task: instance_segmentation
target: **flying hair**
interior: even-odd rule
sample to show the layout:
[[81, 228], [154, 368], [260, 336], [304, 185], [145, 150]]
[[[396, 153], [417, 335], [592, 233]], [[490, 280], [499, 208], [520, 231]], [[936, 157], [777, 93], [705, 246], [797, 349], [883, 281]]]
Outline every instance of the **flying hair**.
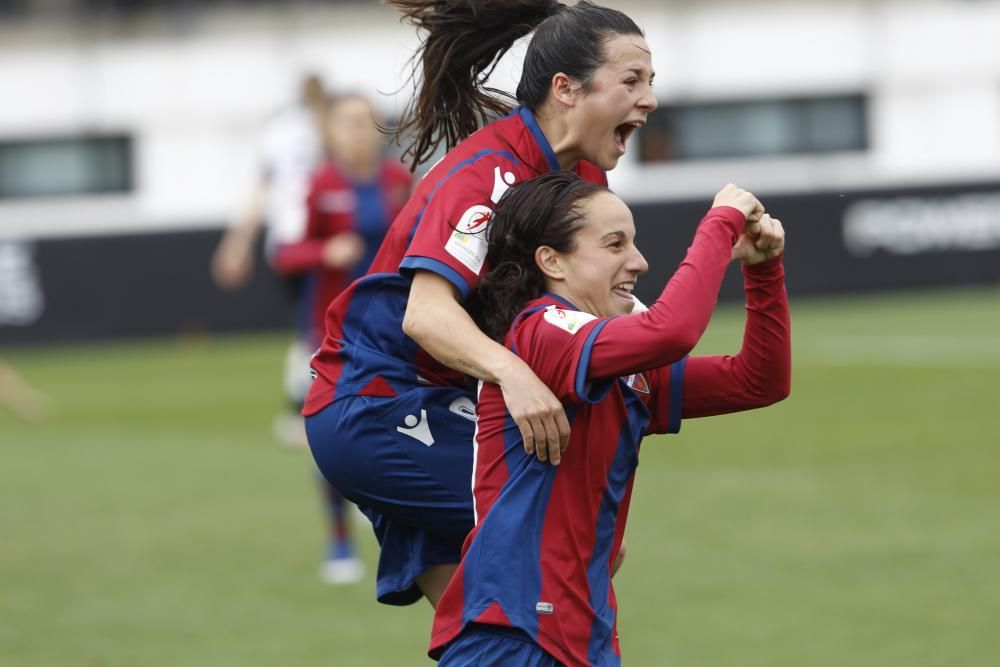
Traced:
[[563, 9], [563, 4], [554, 0], [387, 0], [402, 11], [402, 20], [411, 23], [424, 33], [420, 45], [411, 60], [410, 81], [416, 83], [417, 93], [408, 103], [396, 132], [397, 136], [412, 135], [414, 139], [404, 152], [404, 158], [409, 158], [413, 169], [430, 158], [441, 142], [449, 149], [490, 121], [507, 114], [513, 107], [513, 97], [503, 91], [487, 86], [486, 81], [500, 60], [518, 39], [528, 34], [549, 16]]

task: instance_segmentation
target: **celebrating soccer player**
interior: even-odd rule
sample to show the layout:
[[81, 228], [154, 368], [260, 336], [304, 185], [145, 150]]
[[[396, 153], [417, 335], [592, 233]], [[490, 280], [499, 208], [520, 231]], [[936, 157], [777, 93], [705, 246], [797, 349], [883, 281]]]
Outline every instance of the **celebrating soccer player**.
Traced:
[[[635, 227], [628, 206], [604, 188], [561, 170], [512, 187], [501, 199], [489, 232], [489, 272], [480, 280], [478, 318], [487, 333], [505, 342], [552, 390], [566, 408], [572, 427], [571, 441], [558, 468], [524, 455], [522, 440], [496, 383], [483, 383], [479, 397], [473, 493], [477, 520], [459, 567], [436, 608], [430, 655], [441, 656], [441, 665], [611, 666], [620, 664], [612, 573], [624, 531], [640, 443], [645, 434], [678, 432], [682, 418], [709, 416], [766, 406], [786, 397], [790, 386], [790, 330], [782, 260], [784, 233], [780, 222], [761, 212], [760, 203], [749, 193], [731, 185], [721, 190], [700, 226], [684, 261], [649, 311], [633, 314], [632, 288], [649, 266], [635, 245]], [[742, 261], [748, 314], [742, 349], [736, 356], [687, 356], [707, 327], [726, 268], [732, 259]]]

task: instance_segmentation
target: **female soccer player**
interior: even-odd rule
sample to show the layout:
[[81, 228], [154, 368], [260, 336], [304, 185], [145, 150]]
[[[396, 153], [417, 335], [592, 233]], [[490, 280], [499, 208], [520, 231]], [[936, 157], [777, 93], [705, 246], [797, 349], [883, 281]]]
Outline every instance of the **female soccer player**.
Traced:
[[[478, 519], [459, 568], [436, 608], [431, 655], [443, 654], [440, 665], [619, 665], [620, 655], [615, 626], [617, 605], [611, 582], [613, 562], [622, 541], [640, 442], [645, 434], [678, 432], [682, 418], [707, 416], [766, 406], [788, 396], [790, 380], [789, 316], [781, 259], [785, 237], [780, 223], [766, 215], [758, 222], [745, 222], [757, 200], [735, 186], [724, 187], [700, 225], [686, 258], [650, 310], [633, 315], [631, 293], [637, 278], [649, 268], [636, 246], [632, 215], [622, 201], [603, 188], [562, 170], [515, 186], [500, 200], [489, 234], [488, 261], [493, 268], [481, 279], [478, 296], [484, 330], [524, 360], [564, 404], [572, 426], [571, 441], [558, 468], [522, 455], [522, 443], [496, 384], [483, 383], [479, 397], [473, 494]], [[748, 314], [742, 350], [735, 356], [686, 357], [706, 328], [729, 260], [742, 260]]]
[[[422, 86], [402, 125], [416, 134], [410, 150], [417, 162], [427, 159], [442, 141], [451, 151], [427, 173], [391, 229], [368, 275], [355, 283], [329, 308], [324, 344], [312, 362], [316, 377], [304, 407], [311, 450], [327, 478], [370, 516], [382, 548], [376, 593], [381, 602], [409, 605], [424, 594], [435, 605], [459, 559], [461, 544], [474, 523], [470, 488], [475, 397], [468, 376], [498, 385], [527, 449], [557, 464], [570, 430], [561, 403], [523, 361], [482, 333], [463, 307], [486, 267], [485, 230], [493, 208], [507, 187], [554, 170], [571, 169], [590, 181], [605, 185], [604, 170], [613, 168], [625, 151], [626, 140], [656, 106], [650, 51], [638, 26], [623, 13], [586, 2], [568, 8], [551, 0], [390, 0], [427, 33], [421, 50]], [[516, 96], [521, 106], [451, 147], [486, 119], [507, 108], [482, 87], [484, 76], [503, 53], [534, 27]]]

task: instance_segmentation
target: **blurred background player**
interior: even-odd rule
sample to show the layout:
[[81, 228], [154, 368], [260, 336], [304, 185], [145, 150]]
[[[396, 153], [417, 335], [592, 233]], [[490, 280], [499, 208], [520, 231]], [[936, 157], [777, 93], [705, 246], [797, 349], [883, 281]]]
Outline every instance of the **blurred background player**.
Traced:
[[[245, 204], [233, 224], [225, 233], [213, 257], [211, 271], [216, 284], [228, 290], [245, 286], [253, 273], [255, 252], [260, 232], [265, 229], [265, 255], [273, 265], [275, 254], [281, 245], [301, 242], [306, 228], [306, 198], [312, 173], [321, 165], [325, 153], [321, 127], [329, 105], [321, 79], [312, 73], [302, 78], [297, 102], [292, 106], [277, 112], [264, 127], [260, 150], [258, 177]], [[296, 329], [299, 334], [290, 346], [286, 358], [284, 377], [285, 392], [290, 404], [287, 410], [275, 420], [275, 434], [283, 443], [294, 444], [302, 442], [302, 427], [295, 408], [308, 388], [308, 380], [301, 371], [311, 352], [307, 344], [311, 319], [307, 301], [303, 297], [306, 281], [302, 275], [281, 273], [288, 296], [297, 306]]]
[[[310, 316], [300, 349], [315, 350], [321, 342], [327, 306], [350, 282], [366, 273], [392, 221], [407, 200], [411, 185], [411, 173], [397, 160], [384, 155], [385, 143], [378, 129], [375, 109], [366, 97], [354, 94], [337, 97], [327, 111], [323, 128], [327, 157], [321, 167], [313, 174], [307, 199], [307, 225], [301, 242], [279, 244], [272, 259], [275, 269], [285, 275], [303, 277], [302, 303]], [[350, 535], [347, 500], [318, 474], [328, 510], [331, 538], [321, 575], [329, 584], [357, 581], [363, 574], [362, 563], [356, 556]], [[296, 394], [299, 410], [310, 381], [307, 356], [296, 360], [298, 365], [288, 370], [297, 378], [301, 393]]]
[[[298, 98], [294, 104], [275, 113], [264, 127], [260, 145], [258, 174], [247, 200], [220, 242], [212, 259], [211, 272], [215, 283], [225, 289], [237, 289], [247, 284], [254, 271], [256, 250], [260, 235], [264, 232], [264, 253], [274, 276], [280, 279], [287, 297], [295, 306], [295, 336], [286, 353], [283, 376], [283, 388], [288, 405], [274, 420], [274, 435], [283, 444], [298, 446], [305, 440], [298, 409], [309, 386], [308, 368], [313, 304], [308, 297], [310, 277], [302, 271], [278, 270], [279, 249], [301, 242], [306, 231], [307, 211], [306, 201], [312, 174], [323, 164], [326, 151], [323, 128], [330, 105], [322, 80], [316, 74], [305, 74], [299, 85]], [[355, 580], [361, 576], [363, 569], [354, 556], [345, 518], [330, 526], [331, 544], [326, 551], [347, 554], [340, 567], [346, 572], [337, 582]], [[325, 560], [320, 575], [327, 581], [327, 568]]]
[[[316, 322], [321, 321], [327, 304], [348, 283], [354, 271], [364, 272], [394, 214], [409, 192], [409, 174], [397, 163], [381, 163], [382, 146], [368, 101], [353, 95], [332, 105], [318, 76], [310, 74], [303, 78], [297, 104], [276, 114], [266, 126], [262, 142], [260, 176], [235, 225], [226, 232], [213, 259], [212, 272], [217, 284], [228, 289], [239, 287], [247, 283], [254, 269], [254, 255], [261, 230], [265, 230], [265, 257], [296, 307], [295, 336], [286, 354], [283, 382], [288, 408], [274, 420], [274, 432], [279, 441], [290, 446], [304, 446], [305, 436], [299, 411], [311, 381], [308, 368], [310, 355], [317, 345]], [[347, 583], [359, 580], [364, 572], [351, 538], [350, 521], [342, 495], [322, 481], [322, 490], [329, 521], [329, 543], [320, 576], [329, 583]]]

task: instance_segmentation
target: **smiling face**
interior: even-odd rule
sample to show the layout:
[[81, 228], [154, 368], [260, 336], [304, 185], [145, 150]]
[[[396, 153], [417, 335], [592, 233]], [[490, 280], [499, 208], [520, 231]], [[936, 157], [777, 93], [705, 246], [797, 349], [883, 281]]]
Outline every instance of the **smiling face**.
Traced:
[[575, 246], [570, 252], [560, 253], [544, 245], [536, 251], [536, 261], [546, 278], [546, 289], [567, 299], [581, 310], [600, 317], [616, 316], [630, 313], [634, 305], [632, 293], [637, 277], [648, 270], [648, 264], [634, 244], [635, 228], [631, 212], [621, 199], [609, 192], [603, 190], [576, 203], [582, 214], [583, 224], [574, 235]]
[[653, 74], [650, 50], [644, 39], [637, 35], [614, 35], [604, 42], [604, 62], [594, 73], [588, 85], [578, 90], [576, 102], [567, 117], [571, 135], [575, 138], [578, 156], [606, 170], [613, 169], [626, 150], [625, 142], [638, 126], [645, 125], [647, 114], [656, 108], [657, 103], [652, 91]]

